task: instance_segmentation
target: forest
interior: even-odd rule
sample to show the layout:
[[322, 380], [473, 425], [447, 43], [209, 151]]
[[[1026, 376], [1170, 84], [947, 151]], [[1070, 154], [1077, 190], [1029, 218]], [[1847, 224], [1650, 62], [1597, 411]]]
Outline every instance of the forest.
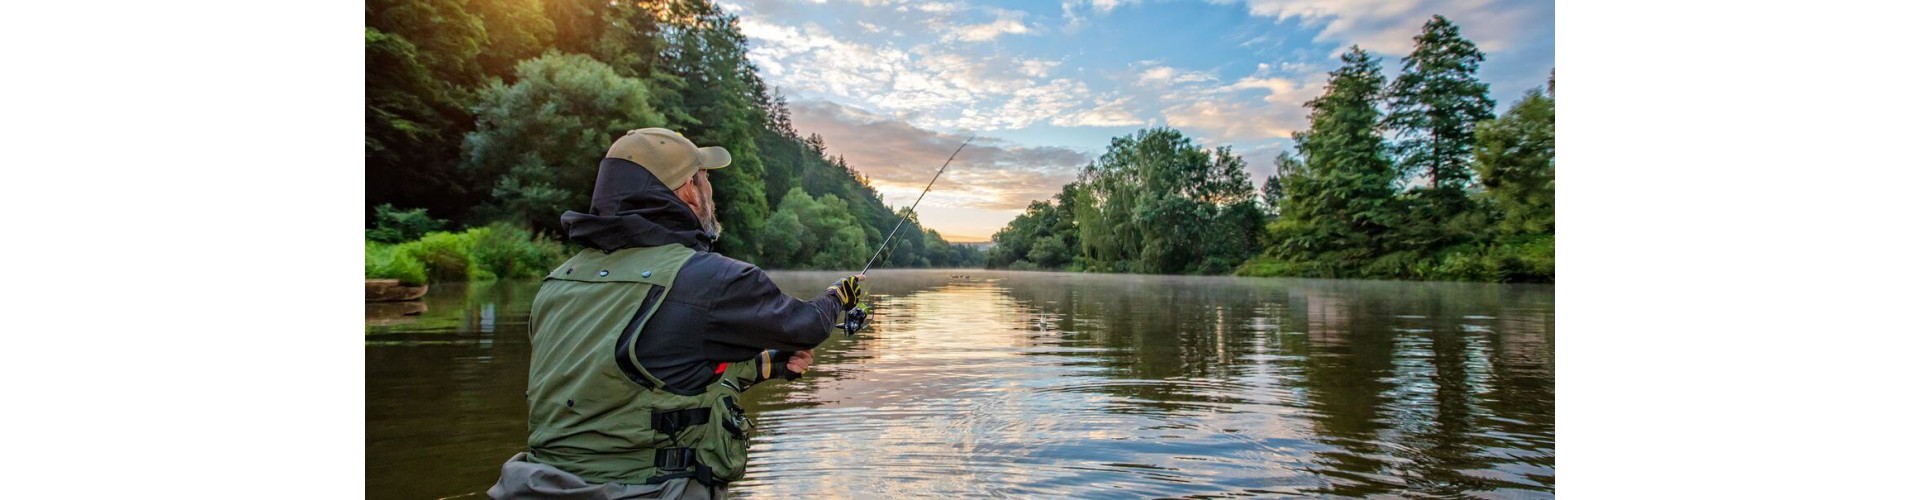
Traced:
[[1551, 74], [1544, 88], [1530, 90], [1498, 117], [1487, 86], [1476, 74], [1485, 55], [1448, 20], [1435, 15], [1416, 36], [1414, 50], [1401, 61], [1401, 72], [1389, 82], [1382, 74], [1380, 60], [1356, 45], [1340, 56], [1341, 66], [1329, 74], [1322, 94], [1308, 102], [1309, 126], [1293, 134], [1294, 149], [1273, 159], [1277, 171], [1255, 190], [1244, 161], [1227, 146], [1205, 149], [1177, 130], [1160, 126], [1117, 138], [1052, 199], [1036, 201], [994, 236], [985, 260], [989, 268], [1148, 273], [1515, 282], [1553, 282], [1554, 270], [1554, 100]]
[[769, 268], [857, 268], [903, 217], [907, 220], [877, 267], [979, 267], [985, 257], [974, 247], [952, 244], [911, 217], [888, 208], [866, 178], [841, 157], [829, 156], [823, 138], [794, 129], [784, 99], [766, 87], [747, 55], [747, 43], [734, 18], [707, 0], [616, 2], [588, 0], [370, 0], [366, 7], [366, 205], [368, 278], [397, 278], [410, 282], [538, 275], [564, 255], [558, 214], [587, 207], [598, 162], [611, 142], [629, 129], [659, 126], [679, 131], [700, 145], [725, 145], [735, 158], [730, 167], [712, 171], [723, 234], [716, 251]]

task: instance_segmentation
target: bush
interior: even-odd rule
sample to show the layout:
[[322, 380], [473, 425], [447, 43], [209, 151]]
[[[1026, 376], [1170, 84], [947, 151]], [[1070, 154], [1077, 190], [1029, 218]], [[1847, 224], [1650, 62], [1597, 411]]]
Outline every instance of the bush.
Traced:
[[1423, 257], [1420, 253], [1411, 251], [1401, 251], [1388, 254], [1374, 260], [1361, 268], [1360, 275], [1364, 277], [1379, 279], [1426, 279], [1430, 277], [1434, 266], [1431, 260]]
[[366, 267], [367, 278], [395, 278], [411, 284], [431, 282], [482, 281], [500, 278], [539, 278], [566, 258], [566, 250], [563, 244], [517, 227], [497, 224], [493, 226], [474, 228], [461, 232], [432, 232], [417, 240], [394, 245], [373, 241], [367, 242]]
[[1254, 277], [1284, 277], [1303, 276], [1306, 266], [1302, 263], [1283, 260], [1271, 257], [1262, 256], [1251, 259], [1241, 265], [1234, 271], [1234, 275]]
[[433, 282], [467, 281], [472, 275], [471, 244], [463, 233], [433, 232], [418, 240], [406, 243], [400, 245], [401, 251], [425, 265], [428, 279]]
[[496, 278], [530, 278], [542, 276], [566, 257], [564, 246], [560, 243], [534, 234], [527, 230], [503, 224], [497, 224], [492, 226], [470, 229], [465, 234], [470, 240], [471, 255], [478, 279]]
[[407, 285], [419, 285], [427, 282], [427, 273], [425, 265], [401, 250], [400, 246], [368, 241], [365, 245], [365, 277], [369, 279], [396, 279]]
[[1485, 249], [1468, 245], [1459, 245], [1444, 250], [1438, 258], [1438, 263], [1432, 272], [1433, 278], [1460, 281], [1497, 281], [1498, 272], [1487, 258]]
[[375, 208], [375, 227], [366, 231], [366, 239], [384, 243], [398, 243], [419, 238], [433, 231], [439, 230], [446, 225], [446, 221], [430, 217], [424, 208], [405, 210], [398, 210], [390, 204], [383, 204]]
[[1535, 282], [1552, 283], [1554, 279], [1554, 237], [1550, 234], [1528, 238], [1505, 241], [1489, 250], [1488, 255], [1489, 266], [1497, 272], [1498, 279], [1503, 282]]

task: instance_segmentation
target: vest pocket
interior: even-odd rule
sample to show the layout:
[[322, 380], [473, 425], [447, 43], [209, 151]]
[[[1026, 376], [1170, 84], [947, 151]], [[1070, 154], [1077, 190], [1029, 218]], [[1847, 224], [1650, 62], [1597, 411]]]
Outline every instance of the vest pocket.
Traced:
[[738, 394], [731, 391], [718, 391], [722, 394], [711, 402], [711, 417], [705, 429], [698, 451], [702, 463], [711, 468], [715, 478], [724, 481], [732, 481], [741, 478], [744, 474], [747, 461], [748, 434], [755, 425], [738, 402]]

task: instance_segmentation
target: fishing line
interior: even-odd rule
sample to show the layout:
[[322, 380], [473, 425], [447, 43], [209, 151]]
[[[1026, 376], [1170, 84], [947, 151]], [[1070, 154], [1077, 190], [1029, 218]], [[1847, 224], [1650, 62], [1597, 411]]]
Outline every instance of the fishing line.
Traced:
[[[899, 220], [859, 274], [864, 275], [883, 253], [888, 245], [911, 215], [917, 210], [917, 206], [924, 198], [960, 151], [964, 149], [976, 136], [971, 136], [950, 155], [906, 212], [900, 216]], [[857, 305], [845, 312], [845, 320], [838, 325], [847, 335], [851, 336], [868, 325], [871, 318], [869, 306]]]
[[[942, 165], [916, 200], [907, 210], [908, 214], [915, 213], [918, 204], [926, 195], [934, 184], [958, 153], [966, 147], [976, 136], [971, 136], [959, 146]], [[902, 215], [899, 221], [873, 255], [859, 274], [865, 274], [877, 260], [887, 246], [907, 220], [907, 215]]]

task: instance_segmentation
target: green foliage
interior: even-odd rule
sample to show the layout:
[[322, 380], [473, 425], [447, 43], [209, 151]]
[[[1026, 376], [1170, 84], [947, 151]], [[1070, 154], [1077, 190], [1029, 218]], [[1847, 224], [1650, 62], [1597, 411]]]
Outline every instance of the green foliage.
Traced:
[[446, 282], [467, 281], [472, 275], [471, 241], [465, 235], [446, 232], [434, 232], [426, 235], [418, 240], [400, 244], [399, 251], [425, 265], [427, 277], [430, 282]]
[[1078, 269], [1087, 271], [1224, 274], [1258, 250], [1263, 213], [1243, 160], [1226, 147], [1205, 151], [1176, 130], [1157, 127], [1114, 139], [1101, 157], [1082, 172], [1079, 180], [1066, 186], [1052, 201], [1037, 201], [993, 237], [997, 245], [986, 253], [987, 266], [995, 268]]
[[430, 217], [424, 208], [400, 210], [389, 204], [383, 204], [375, 208], [375, 227], [366, 231], [366, 240], [388, 243], [397, 243], [418, 238], [430, 232], [439, 230], [445, 227], [446, 221]]
[[[1324, 94], [1308, 102], [1310, 129], [1293, 135], [1301, 161], [1279, 181], [1285, 195], [1277, 223], [1269, 225], [1274, 246], [1268, 250], [1298, 260], [1316, 261], [1315, 270], [1354, 269], [1376, 258], [1388, 245], [1388, 230], [1403, 211], [1394, 198], [1396, 173], [1387, 155], [1387, 146], [1376, 125], [1381, 118], [1377, 107], [1383, 81], [1377, 60], [1355, 46], [1342, 56], [1343, 66], [1331, 74]], [[1323, 277], [1344, 277], [1337, 271]]]
[[480, 281], [502, 278], [529, 278], [542, 276], [568, 256], [562, 244], [524, 229], [502, 224], [472, 228], [461, 232], [438, 231], [426, 234], [419, 239], [396, 244], [368, 241], [366, 247], [366, 278], [394, 278], [410, 284], [433, 282]]
[[1499, 229], [1506, 234], [1554, 233], [1554, 98], [1534, 88], [1498, 119], [1482, 123], [1476, 132], [1477, 141], [1474, 150], [1475, 167], [1500, 218]]
[[664, 118], [650, 105], [648, 88], [641, 80], [622, 76], [605, 64], [582, 55], [552, 53], [521, 62], [515, 69], [518, 80], [510, 86], [496, 81], [482, 90], [476, 110], [478, 128], [465, 138], [465, 166], [480, 177], [497, 179], [492, 193], [491, 211], [505, 219], [543, 229], [557, 229], [557, 215], [572, 207], [587, 207], [596, 173], [597, 159], [603, 157], [608, 145], [627, 131], [659, 124]]
[[470, 110], [475, 88], [485, 83], [491, 65], [514, 61], [536, 52], [549, 27], [531, 14], [539, 9], [535, 0], [369, 0], [365, 9], [366, 87], [366, 176], [368, 209], [384, 203], [424, 208], [460, 220], [486, 195], [487, 184], [458, 168], [459, 150], [463, 135], [474, 128]]
[[563, 244], [527, 230], [504, 224], [497, 224], [492, 226], [470, 229], [465, 234], [471, 243], [471, 260], [477, 274], [487, 277], [502, 278], [534, 278], [543, 276], [559, 263], [568, 258]]
[[1242, 264], [1233, 271], [1235, 275], [1265, 277], [1287, 276], [1321, 278], [1338, 277], [1380, 279], [1401, 279], [1551, 283], [1554, 279], [1554, 236], [1547, 234], [1504, 239], [1488, 244], [1465, 244], [1452, 247], [1432, 255], [1408, 251], [1390, 253], [1356, 267], [1344, 267], [1340, 264], [1322, 261], [1300, 260], [1271, 255], [1257, 257]]
[[1488, 85], [1474, 77], [1484, 56], [1473, 43], [1460, 36], [1458, 27], [1437, 14], [1425, 24], [1412, 52], [1402, 60], [1404, 66], [1385, 96], [1390, 112], [1384, 122], [1403, 139], [1396, 147], [1406, 174], [1427, 176], [1433, 189], [1462, 189], [1470, 183], [1469, 159], [1476, 123], [1493, 118], [1494, 103], [1488, 95]]
[[836, 196], [828, 195], [816, 199], [796, 186], [783, 196], [782, 201], [763, 229], [761, 241], [765, 250], [762, 264], [769, 267], [831, 269], [856, 269], [865, 263], [871, 251], [857, 221], [848, 209], [848, 204]]
[[381, 243], [368, 240], [365, 245], [365, 277], [369, 279], [396, 279], [407, 285], [417, 285], [426, 283], [428, 279], [425, 265], [401, 250], [400, 246]]

